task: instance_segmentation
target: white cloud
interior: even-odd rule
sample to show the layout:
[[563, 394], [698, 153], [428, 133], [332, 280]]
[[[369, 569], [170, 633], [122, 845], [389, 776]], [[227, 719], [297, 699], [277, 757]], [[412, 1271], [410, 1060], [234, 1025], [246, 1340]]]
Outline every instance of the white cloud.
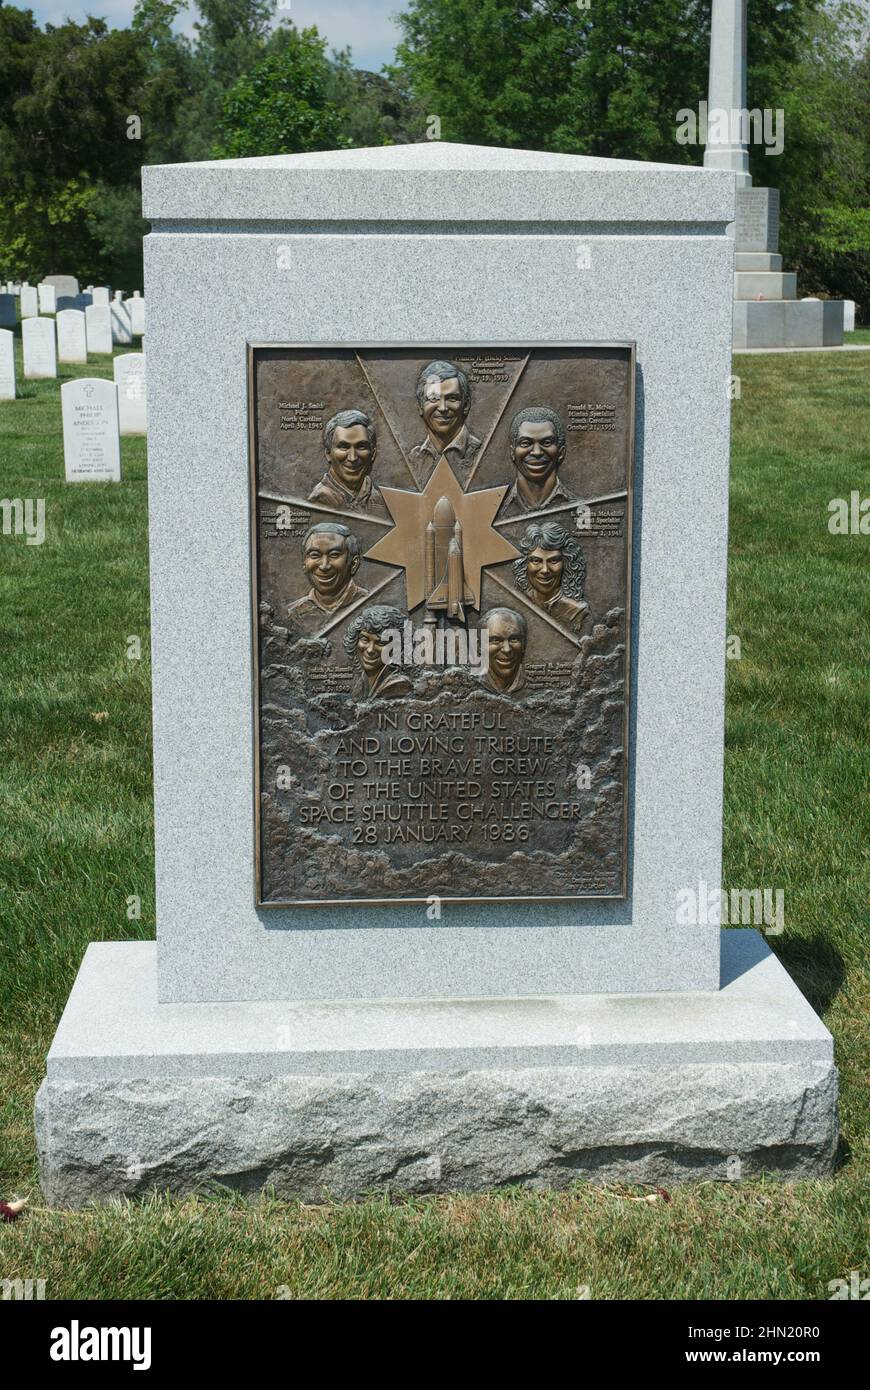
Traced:
[[[395, 11], [401, 8], [401, 0], [280, 0], [276, 18], [290, 20], [299, 28], [315, 25], [333, 48], [351, 47], [355, 65], [378, 70], [384, 63], [392, 60], [394, 47], [400, 36], [399, 29], [393, 17]], [[107, 19], [112, 27], [123, 27], [130, 24], [133, 12], [133, 0], [91, 0], [86, 4], [58, 3], [36, 4], [32, 6], [37, 22], [61, 25], [69, 18], [81, 24], [88, 12]], [[191, 9], [180, 14], [178, 29], [192, 35], [196, 12]]]
[[393, 16], [394, 12], [401, 8], [401, 0], [367, 0], [354, 3], [350, 0], [289, 0], [289, 8], [279, 9], [278, 14], [291, 20], [299, 28], [315, 25], [333, 48], [351, 46], [355, 66], [379, 68], [384, 62], [392, 61], [394, 47], [401, 35]]

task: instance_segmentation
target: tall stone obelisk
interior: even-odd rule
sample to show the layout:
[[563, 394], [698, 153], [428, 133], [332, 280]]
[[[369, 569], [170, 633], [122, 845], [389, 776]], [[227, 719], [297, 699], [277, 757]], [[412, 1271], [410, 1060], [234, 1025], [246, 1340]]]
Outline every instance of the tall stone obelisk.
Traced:
[[750, 187], [752, 182], [749, 172], [748, 147], [740, 140], [746, 129], [738, 114], [735, 120], [731, 113], [743, 113], [747, 106], [747, 23], [746, 0], [712, 0], [711, 33], [708, 91], [708, 120], [714, 111], [728, 113], [724, 127], [729, 131], [724, 141], [717, 138], [705, 148], [704, 167], [734, 171], [738, 189]]
[[732, 229], [735, 243], [733, 338], [735, 348], [836, 346], [843, 342], [843, 305], [841, 301], [797, 300], [796, 274], [784, 271], [778, 250], [780, 202], [778, 189], [751, 185], [748, 146], [749, 131], [761, 124], [761, 112], [754, 123], [749, 122], [747, 83], [747, 0], [712, 0], [707, 122], [708, 128], [704, 167], [734, 172], [736, 184], [736, 219]]

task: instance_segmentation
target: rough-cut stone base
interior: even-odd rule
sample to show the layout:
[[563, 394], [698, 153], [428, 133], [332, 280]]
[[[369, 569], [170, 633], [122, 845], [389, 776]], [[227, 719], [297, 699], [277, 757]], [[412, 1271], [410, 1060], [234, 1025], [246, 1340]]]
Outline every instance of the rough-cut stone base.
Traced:
[[836, 1079], [830, 1036], [756, 932], [723, 933], [723, 987], [718, 993], [318, 1004], [157, 1004], [155, 948], [147, 942], [90, 947], [55, 1040], [35, 1109], [43, 1186], [48, 1202], [67, 1206], [156, 1190], [185, 1193], [221, 1185], [251, 1192], [266, 1186], [302, 1199], [351, 1198], [385, 1188], [406, 1192], [480, 1191], [510, 1183], [556, 1189], [579, 1179], [666, 1184], [697, 1179], [735, 1180], [765, 1171], [783, 1179], [824, 1176], [832, 1170], [837, 1136]]
[[833, 1065], [781, 1066], [749, 1063], [734, 1067], [697, 1065], [668, 1068], [570, 1068], [334, 1076], [112, 1082], [102, 1086], [76, 1082], [44, 1082], [36, 1109], [46, 1198], [50, 1203], [77, 1207], [92, 1199], [145, 1193], [155, 1188], [180, 1193], [219, 1184], [249, 1192], [271, 1184], [279, 1194], [315, 1201], [328, 1196], [343, 1200], [386, 1188], [409, 1192], [480, 1191], [515, 1182], [538, 1188], [561, 1188], [579, 1179], [661, 1184], [703, 1179], [734, 1180], [765, 1172], [787, 1179], [819, 1177], [831, 1172], [837, 1078]]

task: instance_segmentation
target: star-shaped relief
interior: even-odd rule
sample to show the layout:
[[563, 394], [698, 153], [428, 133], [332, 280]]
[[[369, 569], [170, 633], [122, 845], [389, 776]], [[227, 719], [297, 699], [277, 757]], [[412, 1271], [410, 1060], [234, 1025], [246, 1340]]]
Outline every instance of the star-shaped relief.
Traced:
[[419, 493], [381, 486], [381, 495], [395, 523], [394, 527], [365, 554], [366, 559], [403, 568], [405, 572], [408, 611], [412, 610], [428, 598], [426, 568], [426, 534], [441, 498], [447, 499], [461, 530], [462, 541], [461, 552], [465, 583], [472, 597], [472, 607], [480, 609], [481, 573], [485, 567], [513, 560], [520, 553], [506, 538], [493, 529], [493, 520], [508, 489], [507, 485], [465, 493], [446, 459], [441, 458], [423, 490]]

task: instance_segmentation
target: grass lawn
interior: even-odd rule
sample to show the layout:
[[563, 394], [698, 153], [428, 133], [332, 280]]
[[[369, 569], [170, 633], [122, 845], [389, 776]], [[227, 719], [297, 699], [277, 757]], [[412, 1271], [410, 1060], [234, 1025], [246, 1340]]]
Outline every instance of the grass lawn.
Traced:
[[[857, 354], [738, 357], [743, 397], [734, 403], [729, 632], [740, 638], [741, 659], [729, 661], [725, 817], [725, 886], [783, 888], [786, 928], [771, 944], [834, 1032], [842, 1086], [843, 1163], [833, 1181], [788, 1186], [763, 1181], [675, 1188], [669, 1201], [638, 1201], [638, 1191], [584, 1186], [560, 1195], [521, 1192], [316, 1207], [227, 1197], [120, 1204], [76, 1214], [43, 1208], [36, 1177], [31, 1108], [49, 1044], [87, 942], [154, 934], [149, 686], [146, 470], [144, 441], [124, 440], [122, 485], [64, 485], [58, 382], [23, 383], [19, 401], [0, 405], [0, 496], [46, 498], [47, 534], [42, 547], [0, 535], [0, 1021], [0, 1196], [31, 1195], [26, 1217], [0, 1228], [0, 1279], [46, 1279], [46, 1298], [276, 1298], [510, 1298], [576, 1298], [585, 1285], [593, 1298], [828, 1298], [828, 1281], [857, 1269], [869, 1276], [870, 1180], [868, 1089], [867, 700], [870, 537], [830, 535], [827, 501], [870, 489], [866, 458], [870, 424], [870, 357]], [[111, 375], [109, 358], [61, 375]], [[142, 660], [127, 659], [127, 638], [142, 637]], [[141, 898], [141, 919], [128, 920], [127, 899]]]

